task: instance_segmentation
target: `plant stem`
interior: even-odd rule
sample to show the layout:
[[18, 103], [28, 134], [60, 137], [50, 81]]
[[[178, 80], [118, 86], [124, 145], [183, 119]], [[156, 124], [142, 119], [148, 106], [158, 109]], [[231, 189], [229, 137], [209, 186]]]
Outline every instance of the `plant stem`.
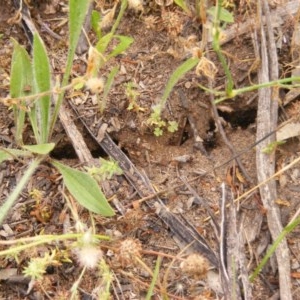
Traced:
[[152, 279], [151, 283], [146, 296], [146, 300], [150, 300], [152, 296], [156, 281], [157, 281], [159, 274], [160, 266], [162, 258], [159, 256], [157, 259], [155, 268]]
[[44, 158], [44, 156], [42, 156], [32, 161], [25, 173], [13, 191], [8, 198], [1, 207], [0, 210], [0, 223], [1, 225], [3, 221], [7, 214], [9, 210], [13, 205], [19, 195], [25, 186], [32, 175], [39, 165], [40, 163]]
[[[4, 241], [0, 241], [0, 245], [10, 245], [17, 244], [19, 245], [15, 247], [13, 247], [13, 246], [8, 249], [0, 251], [0, 256], [2, 256], [16, 253], [42, 244], [66, 240], [75, 239], [81, 238], [84, 234], [85, 233], [68, 233], [70, 234], [56, 235], [41, 235], [27, 238], [17, 239], [19, 240]], [[111, 239], [107, 236], [95, 234], [92, 236], [100, 240], [108, 240]], [[18, 244], [22, 243], [27, 243], [25, 242], [29, 242], [28, 244], [20, 245]]]
[[260, 272], [268, 260], [276, 250], [281, 241], [285, 238], [287, 234], [291, 232], [294, 228], [300, 224], [300, 217], [299, 217], [296, 219], [291, 223], [290, 223], [285, 227], [269, 249], [264, 257], [253, 273], [251, 274], [250, 278], [249, 278], [252, 283], [254, 280]]
[[213, 25], [213, 48], [217, 55], [221, 63], [225, 73], [227, 79], [226, 92], [227, 96], [231, 97], [232, 92], [233, 88], [233, 80], [228, 66], [225, 58], [221, 51], [220, 46], [220, 17], [222, 0], [218, 0], [217, 3], [217, 7]]

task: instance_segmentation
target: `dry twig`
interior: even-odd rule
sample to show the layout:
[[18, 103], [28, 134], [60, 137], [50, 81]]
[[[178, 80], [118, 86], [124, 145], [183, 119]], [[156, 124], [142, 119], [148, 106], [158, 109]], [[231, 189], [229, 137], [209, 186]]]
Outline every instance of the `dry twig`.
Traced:
[[[273, 32], [269, 7], [267, 0], [260, 0], [258, 3], [259, 15], [262, 19], [264, 14], [267, 21], [266, 30], [262, 21], [260, 24], [261, 46], [260, 48], [261, 60], [261, 67], [258, 72], [258, 79], [260, 83], [276, 80], [278, 79], [278, 60]], [[258, 108], [257, 117], [257, 141], [270, 132], [276, 129], [278, 114], [278, 101], [279, 97], [277, 87], [265, 88], [259, 90]], [[283, 229], [281, 222], [280, 213], [279, 209], [275, 203], [277, 196], [276, 184], [275, 180], [270, 180], [264, 185], [260, 187], [260, 192], [264, 207], [267, 209], [267, 219], [270, 232], [274, 241]], [[289, 252], [286, 240], [285, 238], [276, 250], [276, 256], [278, 264], [280, 287], [280, 299], [292, 299], [290, 273], [290, 263]], [[259, 182], [264, 181], [273, 175], [275, 171], [275, 153], [271, 154], [266, 154], [261, 151], [277, 138], [275, 134], [257, 145], [256, 166], [257, 164], [257, 177]]]

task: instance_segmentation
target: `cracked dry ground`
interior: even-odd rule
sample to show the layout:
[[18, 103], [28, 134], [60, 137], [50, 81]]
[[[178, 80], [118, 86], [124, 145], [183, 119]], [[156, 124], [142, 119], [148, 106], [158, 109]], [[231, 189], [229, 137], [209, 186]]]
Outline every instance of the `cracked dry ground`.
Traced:
[[[208, 85], [207, 79], [192, 72], [187, 73], [177, 84], [170, 96], [163, 114], [163, 119], [178, 122], [179, 128], [175, 134], [165, 131], [162, 137], [155, 137], [152, 129], [147, 122], [153, 106], [162, 94], [169, 78], [174, 71], [185, 59], [193, 36], [200, 40], [202, 28], [195, 19], [187, 16], [174, 4], [164, 9], [150, 2], [143, 13], [127, 11], [116, 33], [132, 37], [135, 41], [125, 53], [110, 61], [100, 75], [105, 78], [111, 69], [117, 65], [120, 71], [115, 80], [104, 113], [100, 114], [96, 97], [87, 91], [67, 93], [66, 101], [71, 101], [94, 135], [98, 136], [101, 124], [107, 123], [107, 132], [138, 169], [147, 174], [155, 191], [164, 191], [160, 196], [169, 210], [179, 217], [183, 216], [199, 233], [217, 254], [220, 244], [208, 215], [206, 204], [220, 225], [221, 219], [219, 214], [222, 182], [226, 182], [228, 196], [236, 197], [256, 185], [255, 155], [257, 92], [252, 92], [239, 96], [218, 106], [218, 111], [226, 134], [236, 153], [244, 152], [240, 158], [250, 180], [234, 165], [233, 155], [217, 130], [209, 96], [199, 89], [197, 84]], [[157, 211], [142, 204], [133, 206], [139, 198], [135, 190], [123, 176], [116, 176], [106, 183], [110, 192], [109, 197], [117, 213], [115, 218], [106, 219], [99, 216], [94, 216], [97, 233], [111, 235], [113, 242], [101, 245], [106, 261], [114, 275], [111, 293], [113, 299], [144, 299], [153, 277], [138, 266], [122, 265], [119, 261], [116, 249], [119, 241], [134, 237], [142, 243], [142, 260], [154, 271], [157, 252], [165, 253], [160, 272], [161, 283], [165, 278], [169, 299], [221, 299], [223, 292], [216, 268], [210, 266], [208, 273], [200, 279], [182, 271], [180, 264], [189, 252], [183, 253], [169, 229], [157, 216]], [[63, 188], [59, 174], [49, 164], [43, 164], [33, 176], [0, 229], [1, 240], [44, 234], [61, 234], [67, 228], [72, 231], [75, 220], [68, 207], [61, 192]], [[37, 285], [27, 294], [29, 280], [22, 275], [22, 270], [32, 256], [41, 256], [50, 249], [65, 249], [67, 244], [39, 246], [20, 255], [18, 261], [11, 257], [0, 258], [0, 299], [67, 299], [70, 288], [80, 275], [81, 268], [73, 252], [69, 253], [72, 261], [49, 267], [42, 283]], [[238, 227], [244, 239], [245, 266], [250, 274], [272, 243], [263, 206], [259, 194], [255, 191], [237, 203]], [[63, 74], [67, 47], [67, 27], [64, 23], [66, 3], [62, 2], [52, 7], [43, 4], [38, 8], [32, 7], [32, 16], [48, 49], [55, 74]], [[230, 64], [236, 87], [247, 86], [258, 80], [254, 66], [255, 56], [249, 31], [222, 45]], [[18, 24], [7, 24], [15, 12], [9, 1], [0, 11], [0, 31], [3, 35], [0, 41], [1, 63], [0, 67], [1, 97], [6, 97], [9, 92], [9, 80], [12, 45], [10, 37], [29, 48], [25, 35]], [[298, 164], [277, 178], [278, 200], [283, 225], [287, 224], [299, 207], [299, 186], [300, 170]], [[275, 258], [271, 258], [252, 287], [253, 299], [278, 299], [278, 272]], [[290, 15], [277, 25], [279, 61], [282, 75], [287, 72], [291, 61], [291, 41], [296, 20]], [[3, 162], [0, 166], [0, 204], [8, 197], [26, 168], [26, 161]], [[51, 156], [71, 166], [82, 168], [69, 140], [59, 124], [54, 137], [58, 144]], [[299, 235], [297, 227], [288, 237], [291, 260], [292, 289], [294, 299], [300, 299], [298, 276], [300, 271]], [[13, 147], [14, 126], [12, 112], [0, 103], [0, 138], [2, 147]], [[299, 142], [296, 136], [279, 148], [276, 153], [277, 169], [284, 167], [299, 155]], [[95, 289], [101, 286], [101, 277], [95, 271], [87, 271], [81, 281], [78, 299], [94, 299]], [[92, 138], [79, 120], [77, 124], [93, 156], [106, 158], [106, 154]], [[298, 97], [279, 111], [280, 121], [290, 118], [300, 112]], [[125, 86], [129, 81], [133, 83], [139, 95], [136, 103], [142, 110], [128, 110], [129, 103]], [[85, 74], [87, 57], [85, 53], [74, 60], [73, 77]], [[214, 83], [215, 87], [224, 89], [224, 73], [212, 50], [210, 55], [218, 70]], [[237, 5], [234, 19], [243, 24], [255, 10]], [[90, 218], [88, 212], [78, 207], [79, 219], [90, 227]], [[64, 39], [57, 40], [43, 29], [40, 22], [44, 22]], [[35, 189], [41, 191], [43, 196], [39, 208], [30, 194]], [[204, 140], [205, 154], [195, 144], [195, 131]], [[32, 141], [29, 125], [24, 135], [25, 140]], [[46, 220], [40, 217], [43, 210], [52, 212]], [[104, 0], [104, 9], [112, 8], [112, 3]], [[152, 299], [161, 299], [158, 288]], [[89, 35], [92, 44], [96, 39], [91, 31]], [[232, 219], [227, 219], [227, 227], [233, 226]], [[96, 10], [101, 6], [100, 1], [95, 1]]]

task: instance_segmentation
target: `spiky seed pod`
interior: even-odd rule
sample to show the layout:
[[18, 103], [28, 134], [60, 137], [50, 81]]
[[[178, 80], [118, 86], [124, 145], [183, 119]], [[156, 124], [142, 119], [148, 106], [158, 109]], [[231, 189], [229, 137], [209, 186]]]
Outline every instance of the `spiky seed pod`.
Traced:
[[94, 78], [89, 78], [86, 83], [86, 86], [92, 93], [97, 94], [102, 92], [104, 87], [104, 82], [103, 78], [99, 78], [93, 77]]
[[135, 265], [136, 263], [136, 258], [140, 258], [141, 256], [142, 246], [139, 240], [135, 239], [127, 239], [123, 241], [122, 241], [119, 248], [118, 254], [118, 258], [122, 266]]
[[192, 276], [198, 279], [206, 276], [208, 269], [208, 264], [206, 259], [202, 256], [198, 254], [190, 254], [185, 260], [181, 262], [180, 267], [184, 273], [190, 276]]
[[128, 6], [131, 10], [132, 9], [137, 12], [139, 11], [142, 12], [144, 11], [143, 2], [142, 0], [128, 0]]

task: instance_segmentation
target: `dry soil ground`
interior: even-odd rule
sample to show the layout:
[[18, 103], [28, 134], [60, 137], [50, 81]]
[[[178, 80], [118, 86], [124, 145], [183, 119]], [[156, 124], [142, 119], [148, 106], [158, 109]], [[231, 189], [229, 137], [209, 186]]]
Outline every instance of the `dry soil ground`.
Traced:
[[[163, 8], [153, 0], [144, 4], [144, 11], [127, 10], [116, 33], [132, 37], [134, 41], [130, 48], [123, 54], [110, 61], [101, 76], [105, 77], [113, 66], [119, 66], [120, 70], [109, 95], [105, 112], [101, 114], [94, 96], [87, 91], [81, 93], [69, 92], [66, 101], [71, 101], [94, 135], [98, 136], [99, 124], [106, 123], [108, 133], [139, 170], [146, 173], [157, 191], [165, 190], [161, 197], [171, 212], [178, 216], [183, 216], [203, 237], [217, 254], [220, 243], [208, 218], [208, 213], [203, 200], [216, 217], [217, 223], [222, 222], [219, 214], [222, 182], [227, 182], [229, 193], [236, 197], [256, 185], [255, 151], [257, 96], [255, 92], [244, 94], [219, 106], [218, 110], [227, 137], [236, 153], [248, 150], [239, 157], [250, 179], [241, 174], [234, 161], [227, 162], [233, 155], [216, 128], [210, 97], [200, 89], [197, 84], [208, 85], [207, 78], [192, 71], [186, 74], [173, 89], [163, 114], [164, 119], [178, 122], [179, 128], [176, 133], [164, 132], [161, 137], [156, 137], [151, 126], [147, 123], [152, 107], [162, 94], [169, 77], [188, 55], [189, 43], [200, 42], [203, 30], [201, 23], [193, 16], [188, 16], [173, 4]], [[111, 299], [143, 299], [153, 277], [138, 266], [124, 265], [117, 260], [118, 241], [134, 238], [141, 242], [143, 251], [142, 260], [153, 270], [158, 251], [165, 254], [160, 271], [160, 281], [166, 276], [166, 286], [169, 299], [221, 299], [223, 291], [217, 285], [218, 270], [212, 268], [200, 279], [192, 274], [183, 272], [180, 266], [183, 256], [175, 259], [170, 271], [168, 269], [173, 258], [180, 253], [180, 247], [172, 238], [172, 234], [156, 215], [156, 211], [143, 205], [133, 208], [132, 203], [139, 198], [134, 189], [123, 176], [117, 176], [108, 182], [117, 216], [108, 220], [95, 216], [95, 225], [98, 233], [112, 235], [114, 242], [103, 245], [105, 259], [114, 275]], [[0, 230], [0, 236], [3, 240], [41, 234], [63, 233], [68, 222], [71, 229], [75, 221], [64, 200], [59, 173], [47, 164], [42, 164], [29, 183]], [[14, 275], [0, 275], [0, 299], [67, 299], [72, 285], [78, 278], [82, 269], [74, 254], [70, 253], [70, 261], [48, 268], [43, 281], [35, 284], [28, 295], [28, 279], [22, 276], [22, 271], [31, 257], [40, 255], [56, 247], [64, 250], [66, 245], [44, 245], [21, 254], [17, 261], [12, 257], [0, 258], [1, 272], [16, 271]], [[254, 192], [240, 203], [237, 211], [239, 227], [245, 239], [245, 266], [250, 274], [272, 242], [268, 230], [263, 206], [258, 192]], [[44, 4], [31, 8], [32, 16], [48, 49], [55, 74], [62, 74], [67, 50], [67, 25], [63, 22], [67, 17], [64, 0], [53, 6]], [[249, 31], [232, 39], [222, 46], [230, 65], [236, 87], [242, 87], [257, 82], [254, 52]], [[28, 42], [19, 24], [11, 24], [10, 20], [16, 12], [11, 2], [1, 0], [0, 25], [1, 40], [0, 85], [0, 97], [6, 97], [9, 92], [10, 66], [13, 46], [10, 37], [29, 48]], [[278, 201], [276, 205], [280, 205], [283, 226], [287, 223], [299, 207], [300, 193], [299, 185], [300, 169], [297, 165], [278, 178]], [[288, 76], [288, 67], [291, 62], [291, 40], [297, 19], [290, 14], [276, 29], [281, 77]], [[253, 299], [265, 299], [278, 296], [278, 273], [275, 259], [271, 259], [252, 286]], [[4, 201], [14, 188], [26, 166], [23, 161], [0, 164], [0, 204]], [[299, 235], [297, 227], [287, 238], [291, 253], [291, 263], [292, 288], [294, 299], [300, 299], [298, 275], [300, 271]], [[59, 142], [52, 156], [72, 166], [79, 164], [71, 143], [59, 124], [56, 129], [55, 138]], [[12, 112], [4, 106], [0, 106], [0, 138], [2, 147], [12, 147], [14, 128]], [[101, 277], [96, 272], [88, 270], [83, 277], [79, 290], [79, 299], [94, 299], [95, 289], [101, 286]], [[278, 170], [299, 156], [299, 138], [294, 138], [278, 149], [276, 157]], [[238, 25], [256, 16], [256, 7], [249, 1], [235, 1], [235, 7], [230, 9]], [[87, 144], [94, 157], [107, 156], [79, 122], [78, 126], [86, 138]], [[299, 97], [279, 111], [280, 120], [288, 119], [299, 111]], [[83, 75], [86, 69], [86, 53], [75, 58], [72, 77]], [[224, 73], [212, 50], [210, 56], [218, 71], [214, 80], [214, 87], [224, 88]], [[135, 109], [129, 110], [130, 100], [126, 94], [126, 83], [133, 83], [138, 94]], [[112, 8], [114, 1], [95, 1], [95, 9], [105, 11]], [[43, 193], [39, 206], [30, 194], [35, 188]], [[79, 208], [79, 218], [89, 225], [89, 213]], [[197, 133], [201, 136], [206, 153], [197, 146], [194, 139]], [[43, 28], [43, 22], [63, 39], [57, 39]], [[24, 135], [27, 142], [31, 140], [29, 127]], [[161, 299], [158, 288], [152, 299]], [[95, 42], [95, 34], [89, 32], [91, 43]], [[233, 226], [232, 219], [227, 219], [227, 227]], [[285, 3], [273, 3], [274, 9]], [[190, 188], [183, 182], [190, 181]]]

